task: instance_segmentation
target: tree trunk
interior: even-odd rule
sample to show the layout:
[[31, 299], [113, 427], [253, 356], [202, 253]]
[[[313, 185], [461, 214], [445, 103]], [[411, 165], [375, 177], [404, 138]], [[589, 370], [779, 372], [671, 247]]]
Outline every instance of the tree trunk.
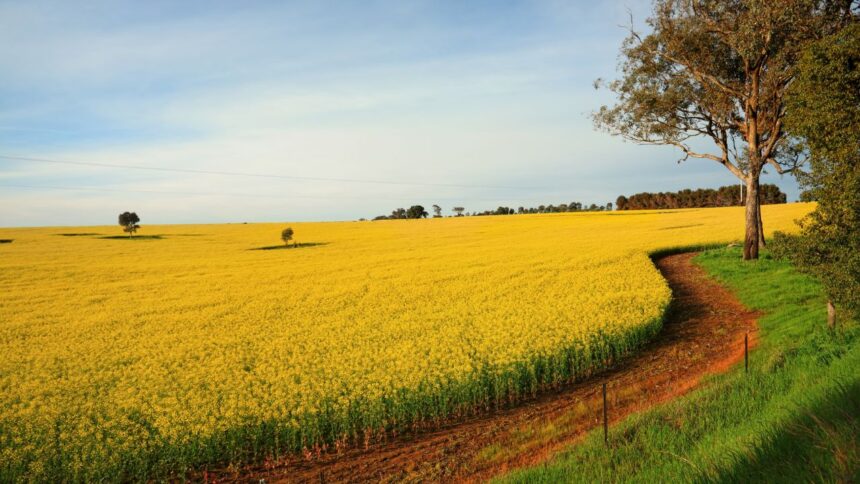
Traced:
[[759, 193], [759, 197], [757, 212], [758, 215], [759, 247], [763, 249], [766, 245], [766, 243], [763, 225], [763, 218], [761, 212], [761, 193]]
[[828, 324], [829, 329], [834, 330], [836, 325], [836, 310], [831, 300], [828, 300], [827, 304]]
[[759, 240], [760, 229], [759, 216], [760, 211], [759, 194], [759, 177], [752, 174], [747, 179], [747, 187], [745, 213], [745, 235], [743, 257], [744, 260], [758, 259], [760, 238]]

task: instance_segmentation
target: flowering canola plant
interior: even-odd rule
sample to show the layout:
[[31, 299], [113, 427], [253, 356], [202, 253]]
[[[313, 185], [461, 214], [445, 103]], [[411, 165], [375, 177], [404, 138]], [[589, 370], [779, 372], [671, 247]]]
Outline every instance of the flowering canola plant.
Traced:
[[[239, 463], [328, 444], [373, 438], [387, 430], [433, 425], [438, 420], [512, 402], [547, 387], [586, 376], [635, 349], [657, 333], [672, 292], [648, 258], [650, 253], [667, 248], [731, 242], [743, 236], [741, 207], [644, 212], [580, 213], [333, 223], [291, 223], [298, 243], [318, 243], [281, 250], [251, 250], [278, 243], [282, 224], [145, 226], [139, 235], [161, 235], [157, 238], [114, 239], [116, 227], [0, 229], [0, 238], [14, 240], [0, 248], [0, 480], [131, 480], [174, 475], [215, 463]], [[794, 230], [794, 221], [812, 209], [805, 203], [762, 207], [767, 230]]]

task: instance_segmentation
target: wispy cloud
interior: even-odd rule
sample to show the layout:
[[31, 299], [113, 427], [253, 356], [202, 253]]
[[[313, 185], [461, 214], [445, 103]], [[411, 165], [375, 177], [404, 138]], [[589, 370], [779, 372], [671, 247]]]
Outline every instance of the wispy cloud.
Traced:
[[[138, 207], [154, 222], [290, 219], [345, 219], [376, 215], [403, 204], [458, 200], [475, 210], [497, 205], [568, 201], [607, 202], [620, 193], [731, 183], [731, 177], [717, 166], [692, 162], [676, 167], [672, 149], [638, 147], [593, 131], [586, 114], [609, 99], [591, 88], [592, 79], [614, 75], [616, 51], [625, 32], [617, 26], [628, 21], [625, 3], [587, 2], [380, 2], [269, 2], [236, 4], [231, 2], [98, 2], [83, 6], [60, 2], [0, 2], [0, 154], [139, 165], [364, 179], [411, 180], [476, 186], [471, 188], [401, 186], [160, 173], [77, 166], [49, 166], [0, 158], [0, 184], [21, 186], [0, 188], [0, 226], [58, 223], [53, 207], [58, 204], [75, 209], [75, 224], [111, 221], [116, 211]], [[647, 0], [638, 0], [630, 5], [638, 20], [649, 10]], [[486, 189], [478, 185], [521, 186], [516, 189]], [[39, 191], [22, 185], [56, 187]]]

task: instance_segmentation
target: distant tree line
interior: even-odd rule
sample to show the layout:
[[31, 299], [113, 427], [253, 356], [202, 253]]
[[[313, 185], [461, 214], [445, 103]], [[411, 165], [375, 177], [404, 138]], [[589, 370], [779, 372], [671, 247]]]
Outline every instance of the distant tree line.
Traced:
[[[582, 212], [623, 210], [692, 208], [738, 206], [745, 205], [745, 200], [742, 196], [742, 188], [738, 185], [730, 185], [714, 189], [686, 189], [676, 192], [661, 192], [657, 193], [643, 192], [627, 197], [623, 195], [619, 196], [614, 204], [610, 202], [604, 205], [591, 203], [587, 205], [579, 202], [539, 205], [535, 207], [518, 207], [500, 206], [495, 209], [468, 212], [463, 206], [452, 207], [453, 217], [474, 216]], [[372, 220], [407, 219], [427, 218], [429, 215], [422, 205], [413, 205], [407, 209], [397, 208], [388, 215], [377, 216]], [[787, 202], [787, 196], [774, 184], [764, 184], [760, 186], [759, 194], [762, 204], [779, 204]], [[433, 204], [434, 218], [442, 217], [442, 208]]]
[[[587, 205], [577, 202], [543, 205], [528, 208], [521, 206], [515, 209], [511, 207], [501, 206], [493, 210], [467, 212], [464, 206], [456, 206], [451, 209], [455, 217], [470, 216], [504, 215], [523, 214], [548, 213], [591, 211], [612, 211], [614, 206], [611, 202], [604, 205], [593, 204]], [[397, 208], [389, 215], [380, 215], [372, 220], [415, 219], [428, 217], [428, 212], [420, 205], [413, 205], [409, 209]], [[434, 218], [442, 217], [442, 210], [440, 206], [433, 204]]]
[[[381, 215], [374, 218], [373, 220], [400, 219], [416, 219], [428, 217], [428, 213], [422, 205], [413, 205], [408, 209], [400, 208], [394, 209], [390, 215]], [[439, 209], [437, 213], [441, 216], [441, 209]]]
[[473, 212], [472, 215], [478, 216], [491, 215], [495, 215], [549, 213], [574, 212], [587, 211], [602, 211], [606, 210], [611, 211], [614, 205], [610, 202], [605, 205], [599, 205], [595, 204], [587, 205], [577, 202], [572, 202], [568, 204], [560, 203], [556, 205], [552, 204], [526, 208], [521, 206], [516, 209], [509, 207], [501, 206], [494, 210], [486, 210], [482, 212]]
[[[664, 192], [654, 193], [648, 192], [638, 193], [629, 197], [622, 195], [617, 198], [616, 203], [617, 210], [663, 209], [715, 207], [739, 206], [745, 203], [740, 185], [721, 186], [717, 189], [686, 189], [676, 192]], [[761, 184], [759, 190], [760, 204], [779, 204], [786, 203], [788, 197], [775, 184]]]

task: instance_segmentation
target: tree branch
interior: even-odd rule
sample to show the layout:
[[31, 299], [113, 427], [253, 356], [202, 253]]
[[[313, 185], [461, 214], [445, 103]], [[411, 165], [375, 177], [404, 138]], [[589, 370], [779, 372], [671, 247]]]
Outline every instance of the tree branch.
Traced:
[[632, 13], [631, 15], [631, 24], [628, 29], [632, 37], [636, 39], [641, 47], [645, 49], [652, 54], [656, 56], [663, 57], [668, 60], [682, 66], [696, 78], [700, 83], [705, 84], [705, 80], [707, 80], [725, 93], [740, 98], [746, 97], [743, 92], [737, 90], [726, 84], [714, 76], [706, 73], [694, 67], [690, 63], [665, 52], [650, 47], [646, 45], [641, 37], [632, 27]]
[[779, 117], [768, 134], [769, 134], [769, 138], [768, 138], [762, 153], [762, 157], [766, 159], [772, 159], [772, 154], [776, 144], [781, 138], [782, 119]]
[[724, 166], [738, 178], [741, 180], [745, 180], [745, 175], [742, 170], [732, 163], [727, 157], [726, 151], [724, 151], [724, 156], [722, 157], [706, 153], [700, 153], [692, 151], [690, 148], [682, 143], [670, 140], [666, 140], [662, 143], [649, 143], [652, 144], [666, 144], [675, 146], [681, 149], [685, 153], [685, 157], [681, 161], [685, 160], [690, 157], [705, 159], [716, 161]]
[[799, 168], [799, 164], [795, 163], [793, 166], [787, 167], [783, 167], [774, 157], [770, 157], [765, 161], [769, 164], [775, 168], [777, 172], [781, 175], [793, 172], [794, 171]]

